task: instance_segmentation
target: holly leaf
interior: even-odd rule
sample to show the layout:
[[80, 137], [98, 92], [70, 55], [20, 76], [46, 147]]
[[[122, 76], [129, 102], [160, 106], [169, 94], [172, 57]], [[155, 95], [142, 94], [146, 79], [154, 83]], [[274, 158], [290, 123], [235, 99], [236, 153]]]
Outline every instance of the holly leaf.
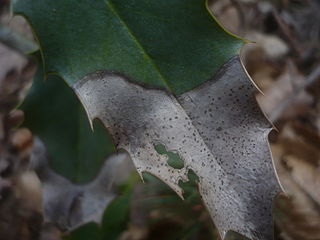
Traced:
[[159, 2], [147, 0], [67, 0], [59, 0], [55, 1], [47, 0], [14, 0], [14, 13], [24, 15], [29, 21], [35, 31], [42, 50], [43, 59], [45, 63], [46, 72], [59, 74], [71, 85], [87, 74], [102, 69], [106, 69], [124, 74], [137, 83], [170, 89], [176, 93], [181, 93], [194, 87], [206, 81], [229, 59], [238, 52], [243, 41], [232, 36], [223, 30], [213, 18], [208, 10], [204, 0], [167, 0]]
[[[100, 118], [112, 135], [118, 148], [125, 149], [131, 156], [139, 173], [148, 172], [158, 177], [166, 183], [182, 197], [182, 190], [178, 182], [188, 180], [187, 173], [190, 168], [199, 178], [199, 191], [222, 237], [231, 229], [253, 239], [272, 239], [272, 204], [274, 196], [280, 191], [274, 171], [267, 140], [267, 136], [270, 130], [269, 124], [261, 113], [252, 96], [255, 89], [242, 67], [238, 56], [230, 60], [213, 79], [190, 91], [176, 97], [160, 90], [147, 89], [129, 81], [120, 75], [103, 71], [90, 74], [76, 83], [74, 88], [85, 107], [90, 119]], [[163, 144], [169, 152], [175, 152], [184, 161], [184, 167], [179, 169], [172, 167], [168, 164], [168, 156], [157, 152], [157, 144]]]
[[[109, 130], [117, 147], [129, 152], [140, 174], [146, 172], [156, 175], [182, 196], [182, 190], [179, 185], [179, 181], [187, 181], [187, 172], [191, 169], [199, 178], [199, 190], [223, 239], [229, 230], [233, 230], [253, 239], [272, 239], [272, 218], [271, 214], [273, 197], [280, 190], [273, 167], [268, 146], [267, 137], [270, 127], [258, 108], [252, 94], [256, 90], [243, 68], [237, 54], [243, 41], [229, 34], [221, 28], [209, 12], [205, 0], [164, 0], [160, 2], [145, 0], [66, 0], [16, 0], [14, 8], [17, 13], [26, 16], [36, 32], [47, 73], [58, 73], [76, 92], [91, 120], [100, 119]], [[157, 151], [157, 145], [163, 145], [167, 152], [172, 152], [178, 155], [184, 164], [179, 170], [167, 164], [168, 156]]]

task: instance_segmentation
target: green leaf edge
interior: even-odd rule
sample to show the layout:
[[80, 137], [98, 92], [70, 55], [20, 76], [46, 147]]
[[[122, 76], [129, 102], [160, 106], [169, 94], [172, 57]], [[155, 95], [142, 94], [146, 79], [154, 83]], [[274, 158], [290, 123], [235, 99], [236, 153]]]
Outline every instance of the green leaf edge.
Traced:
[[[43, 49], [42, 45], [34, 28], [31, 22], [27, 16], [25, 14], [21, 13], [16, 13], [15, 14], [13, 5], [15, 0], [11, 1], [11, 12], [12, 10], [14, 16], [22, 16], [26, 20], [30, 27], [37, 44], [38, 44], [41, 57], [44, 76], [45, 81], [47, 79], [48, 75], [54, 75], [58, 76], [66, 82], [68, 86], [72, 88], [71, 84], [68, 83], [60, 73], [56, 72], [51, 72], [47, 71], [46, 63], [43, 51]], [[218, 25], [221, 29], [232, 37], [239, 40], [243, 42], [242, 46], [239, 48], [238, 53], [240, 55], [241, 50], [245, 44], [250, 43], [252, 43], [252, 41], [248, 40], [237, 35], [226, 29], [214, 15], [212, 11], [210, 10], [209, 5], [209, 0], [205, 0], [205, 7], [207, 11], [212, 18]], [[213, 76], [219, 71], [217, 71], [211, 75], [213, 75]], [[164, 78], [164, 82], [167, 87], [167, 84], [165, 80]], [[168, 91], [171, 92], [170, 88], [167, 88]], [[220, 67], [222, 67], [224, 63], [222, 63]], [[204, 83], [200, 83], [198, 86], [202, 84]], [[93, 130], [93, 126], [91, 126], [92, 128]], [[197, 87], [196, 85], [194, 88]]]

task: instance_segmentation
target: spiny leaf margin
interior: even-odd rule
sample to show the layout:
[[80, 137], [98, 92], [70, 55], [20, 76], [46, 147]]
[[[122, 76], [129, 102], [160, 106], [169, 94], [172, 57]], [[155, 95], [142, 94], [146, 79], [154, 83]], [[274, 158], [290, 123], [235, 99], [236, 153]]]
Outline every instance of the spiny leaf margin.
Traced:
[[180, 94], [196, 87], [209, 79], [225, 62], [238, 53], [244, 41], [225, 31], [209, 11], [206, 0], [164, 0], [160, 2], [143, 0], [80, 0], [59, 0], [55, 1], [47, 0], [36, 1], [32, 0], [13, 0], [13, 8], [15, 14], [23, 15], [29, 22], [33, 28], [41, 49], [42, 56], [47, 73], [57, 73], [71, 85], [87, 74], [102, 69], [123, 74], [137, 83], [152, 87], [168, 89], [175, 94]]

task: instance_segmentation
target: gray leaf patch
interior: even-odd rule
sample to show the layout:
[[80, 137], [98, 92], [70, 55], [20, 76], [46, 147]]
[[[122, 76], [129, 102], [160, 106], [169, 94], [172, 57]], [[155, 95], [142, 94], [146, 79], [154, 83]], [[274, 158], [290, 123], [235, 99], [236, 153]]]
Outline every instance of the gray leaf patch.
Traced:
[[[270, 130], [269, 125], [257, 107], [252, 94], [255, 88], [241, 66], [240, 57], [233, 57], [213, 79], [198, 87], [177, 97], [160, 90], [150, 90], [129, 81], [122, 76], [105, 71], [99, 71], [88, 75], [74, 85], [75, 90], [91, 119], [100, 118], [112, 135], [118, 148], [125, 149], [130, 155], [139, 173], [148, 172], [160, 178], [182, 197], [182, 191], [178, 184], [179, 180], [186, 181], [188, 169], [192, 169], [199, 176], [199, 191], [222, 237], [230, 230], [236, 231], [252, 239], [267, 240], [272, 239], [272, 202], [274, 197], [280, 190], [271, 159], [267, 140], [267, 136]], [[168, 165], [166, 155], [158, 153], [154, 147], [157, 143], [164, 145], [168, 151], [176, 153], [184, 162], [184, 168], [176, 169]]]

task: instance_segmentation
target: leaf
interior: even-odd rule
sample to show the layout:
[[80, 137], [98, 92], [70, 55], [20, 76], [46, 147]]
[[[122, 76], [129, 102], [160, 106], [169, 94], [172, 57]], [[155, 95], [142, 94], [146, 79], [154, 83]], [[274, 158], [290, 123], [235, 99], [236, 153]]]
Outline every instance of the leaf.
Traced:
[[126, 187], [119, 196], [113, 199], [106, 209], [103, 215], [102, 221], [100, 226], [96, 223], [89, 223], [82, 226], [76, 229], [64, 238], [66, 240], [85, 240], [89, 239], [100, 240], [108, 239], [109, 240], [118, 239], [121, 233], [126, 229], [130, 211], [130, 203], [132, 192], [133, 183], [137, 181], [134, 176], [126, 180], [128, 180]]
[[125, 229], [126, 229], [130, 211], [130, 207], [131, 193], [132, 189], [127, 189], [122, 195], [117, 198], [109, 205], [104, 214], [102, 224], [103, 233], [104, 239], [116, 240], [123, 231]]
[[[190, 169], [199, 177], [199, 190], [208, 209], [223, 238], [229, 230], [233, 230], [253, 239], [265, 240], [272, 238], [272, 218], [271, 214], [273, 197], [280, 191], [271, 160], [267, 140], [267, 136], [270, 130], [269, 125], [259, 110], [252, 96], [255, 88], [243, 69], [237, 53], [242, 41], [228, 34], [216, 23], [207, 10], [205, 0], [165, 0], [161, 1], [135, 0], [85, 0], [79, 1], [15, 0], [15, 11], [26, 16], [37, 34], [46, 71], [58, 73], [73, 87], [84, 106], [91, 121], [98, 117], [109, 130], [117, 146], [129, 152], [140, 174], [146, 172], [156, 175], [182, 196], [182, 190], [178, 183], [187, 180], [187, 174]], [[160, 144], [169, 152], [176, 153], [184, 162], [184, 168], [176, 169], [168, 165], [166, 154], [159, 153], [154, 147]], [[153, 89], [149, 87], [170, 89], [172, 93]], [[222, 64], [229, 59], [229, 61], [218, 71]]]
[[31, 159], [31, 164], [41, 180], [42, 186], [44, 217], [45, 222], [51, 223], [63, 230], [72, 230], [89, 222], [93, 222], [100, 223], [103, 218], [104, 209], [108, 206], [117, 195], [116, 191], [119, 184], [128, 177], [132, 169], [129, 156], [123, 153], [115, 154], [109, 157], [105, 163], [101, 167], [99, 173], [95, 179], [88, 183], [84, 184], [75, 184], [53, 171], [48, 164], [48, 159], [46, 149], [43, 143], [38, 139], [36, 139]]
[[92, 131], [84, 109], [71, 88], [67, 86], [65, 82], [57, 76], [51, 75], [44, 82], [41, 65], [34, 79], [32, 87], [23, 103], [20, 107], [25, 113], [25, 118], [24, 125], [28, 127], [32, 132], [40, 137], [47, 147], [51, 165], [55, 171], [73, 181], [82, 183], [90, 180], [95, 177], [107, 155], [114, 151], [112, 141], [103, 125], [99, 122], [94, 122], [94, 132]]
[[[214, 79], [198, 87], [175, 98], [171, 95], [159, 90], [152, 90], [146, 89], [129, 81], [120, 75], [103, 71], [90, 74], [75, 84], [74, 88], [85, 107], [90, 119], [100, 118], [112, 135], [118, 148], [122, 148], [129, 152], [139, 173], [148, 172], [160, 178], [182, 197], [182, 190], [179, 185], [180, 180], [187, 181], [187, 172], [191, 168], [199, 178], [199, 189], [205, 203], [223, 238], [230, 229], [236, 231], [253, 239], [272, 239], [272, 202], [275, 195], [280, 191], [274, 171], [267, 141], [267, 136], [270, 130], [269, 125], [255, 103], [252, 98], [254, 87], [242, 68], [239, 57], [235, 57], [226, 64]], [[181, 170], [170, 167], [167, 162], [167, 156], [158, 153], [155, 147], [158, 143], [164, 145], [168, 151], [177, 153], [184, 162], [184, 166]]]
[[72, 234], [68, 235], [65, 238], [64, 236], [64, 240], [89, 240], [87, 239], [94, 240], [102, 240], [102, 237], [101, 230], [97, 224], [92, 222], [91, 222], [79, 228], [72, 232]]
[[46, 72], [58, 73], [71, 85], [87, 74], [105, 68], [111, 71], [118, 72], [141, 84], [171, 89], [175, 93], [181, 93], [191, 89], [206, 81], [229, 59], [237, 53], [243, 42], [225, 32], [214, 20], [208, 11], [204, 0], [164, 0], [160, 1], [140, 0], [55, 0], [14, 0], [14, 13], [25, 15], [33, 27], [37, 35], [45, 64]]

